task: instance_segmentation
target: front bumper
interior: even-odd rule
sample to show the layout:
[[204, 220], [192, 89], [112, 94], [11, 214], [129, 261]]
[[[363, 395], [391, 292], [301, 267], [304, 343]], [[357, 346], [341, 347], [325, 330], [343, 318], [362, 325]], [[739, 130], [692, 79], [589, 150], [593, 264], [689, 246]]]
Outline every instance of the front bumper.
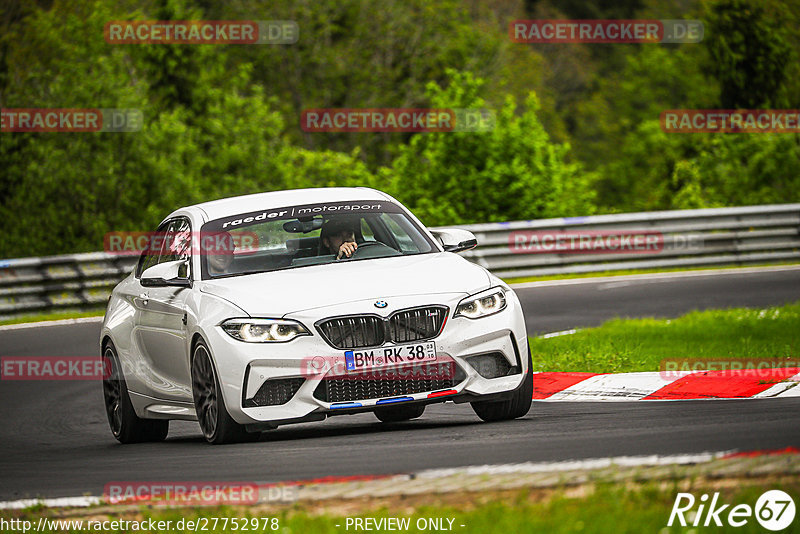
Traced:
[[[289, 423], [319, 420], [331, 415], [372, 411], [387, 405], [442, 402], [449, 400], [464, 402], [505, 397], [521, 385], [524, 374], [528, 372], [527, 343], [523, 314], [516, 295], [508, 289], [506, 309], [492, 316], [476, 319], [453, 317], [453, 310], [465, 294], [445, 294], [392, 298], [390, 307], [376, 311], [373, 299], [291, 314], [288, 318], [300, 321], [312, 332], [312, 336], [303, 336], [286, 343], [246, 343], [233, 339], [217, 326], [206, 334], [221, 380], [224, 399], [231, 417], [241, 424], [267, 428]], [[437, 362], [440, 366], [455, 365], [453, 379], [446, 387], [434, 390], [366, 398], [350, 399], [346, 402], [327, 402], [320, 386], [333, 375], [343, 374], [340, 368], [328, 371], [315, 364], [315, 358], [333, 361], [343, 358], [344, 351], [327, 345], [313, 324], [322, 318], [348, 314], [378, 314], [385, 317], [398, 310], [421, 305], [444, 305], [449, 308], [448, 319], [441, 333], [435, 339]], [[268, 406], [254, 406], [252, 400], [266, 380], [282, 380], [287, 384], [294, 384], [296, 390], [285, 403]], [[493, 376], [472, 357], [491, 354], [496, 359], [504, 358], [508, 374], [489, 379], [483, 375]], [[381, 349], [397, 345], [387, 342]]]

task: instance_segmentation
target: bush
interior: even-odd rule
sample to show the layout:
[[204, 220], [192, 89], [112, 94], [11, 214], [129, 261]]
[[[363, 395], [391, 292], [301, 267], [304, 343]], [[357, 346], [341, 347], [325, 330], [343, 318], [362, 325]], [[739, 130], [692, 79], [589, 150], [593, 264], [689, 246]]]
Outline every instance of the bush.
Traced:
[[[592, 210], [592, 193], [580, 165], [567, 160], [569, 146], [552, 142], [537, 116], [539, 104], [535, 94], [531, 93], [521, 114], [517, 115], [517, 106], [513, 98], [508, 97], [503, 107], [497, 112], [495, 129], [486, 132], [419, 133], [401, 148], [391, 167], [380, 174], [392, 194], [411, 208], [428, 225], [489, 222], [589, 214]], [[486, 105], [478, 95], [485, 82], [469, 74], [449, 70], [450, 83], [445, 89], [432, 82], [427, 87], [432, 108], [482, 108]]]

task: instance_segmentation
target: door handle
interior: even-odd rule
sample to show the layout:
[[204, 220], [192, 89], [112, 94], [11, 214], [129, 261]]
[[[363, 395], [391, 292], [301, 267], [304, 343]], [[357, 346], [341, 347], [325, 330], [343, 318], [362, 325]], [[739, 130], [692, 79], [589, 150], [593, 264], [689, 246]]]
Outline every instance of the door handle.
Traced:
[[142, 301], [142, 303], [144, 306], [148, 305], [149, 299], [149, 297], [147, 293], [143, 293], [139, 296]]

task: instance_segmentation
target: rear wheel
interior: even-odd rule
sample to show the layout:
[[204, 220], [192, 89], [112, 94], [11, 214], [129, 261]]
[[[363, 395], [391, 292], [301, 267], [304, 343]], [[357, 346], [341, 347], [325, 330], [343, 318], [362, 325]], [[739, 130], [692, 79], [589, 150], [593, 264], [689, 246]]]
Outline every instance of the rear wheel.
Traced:
[[261, 434], [247, 432], [244, 426], [237, 423], [232, 419], [226, 408], [219, 381], [208, 348], [202, 340], [195, 345], [191, 369], [193, 397], [197, 416], [200, 426], [205, 438], [209, 443], [218, 444], [257, 440]]
[[143, 419], [137, 416], [133, 407], [118, 357], [113, 345], [109, 340], [104, 347], [103, 353], [105, 365], [110, 367], [107, 372], [108, 376], [103, 378], [103, 386], [104, 402], [107, 416], [112, 433], [119, 442], [124, 444], [131, 443], [162, 441], [166, 438], [169, 428], [169, 420], [161, 420]]
[[383, 408], [374, 412], [376, 417], [382, 422], [388, 423], [404, 421], [420, 417], [423, 413], [425, 409], [425, 405], [411, 405], [407, 406], [403, 406]]
[[532, 402], [533, 387], [532, 362], [530, 347], [528, 347], [528, 369], [522, 385], [514, 393], [511, 399], [500, 401], [479, 401], [471, 403], [472, 407], [475, 412], [483, 421], [490, 422], [514, 419], [526, 415], [530, 409]]

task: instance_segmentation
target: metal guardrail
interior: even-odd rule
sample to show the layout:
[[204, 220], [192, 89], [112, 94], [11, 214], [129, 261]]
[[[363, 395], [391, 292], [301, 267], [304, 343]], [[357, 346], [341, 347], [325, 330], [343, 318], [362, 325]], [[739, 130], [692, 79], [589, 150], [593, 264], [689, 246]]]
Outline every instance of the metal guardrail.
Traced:
[[[639, 269], [739, 265], [800, 261], [800, 203], [729, 208], [648, 212], [467, 225], [457, 226], [474, 232], [480, 247], [462, 254], [468, 259], [483, 266], [503, 278]], [[138, 258], [105, 253], [88, 253], [35, 258], [0, 260], [0, 318], [53, 310], [101, 308], [107, 299], [112, 287], [132, 270]], [[524, 247], [514, 247], [514, 236], [519, 232], [543, 235], [574, 234], [597, 232], [627, 234], [654, 232], [661, 236], [659, 250], [644, 252], [617, 251], [610, 253], [582, 252], [532, 253]]]
[[139, 257], [123, 256], [100, 252], [92, 253], [0, 260], [0, 318], [63, 309], [84, 309], [101, 308], [107, 300], [111, 290], [117, 283], [130, 273]]
[[[480, 247], [464, 253], [466, 258], [483, 266], [502, 278], [572, 274], [635, 269], [745, 265], [800, 261], [800, 204], [785, 204], [727, 208], [646, 212], [458, 226], [474, 232]], [[655, 232], [661, 235], [662, 248], [656, 252], [570, 253], [527, 253], [513, 250], [512, 233], [522, 231], [539, 232], [543, 234], [601, 232], [637, 233]]]

